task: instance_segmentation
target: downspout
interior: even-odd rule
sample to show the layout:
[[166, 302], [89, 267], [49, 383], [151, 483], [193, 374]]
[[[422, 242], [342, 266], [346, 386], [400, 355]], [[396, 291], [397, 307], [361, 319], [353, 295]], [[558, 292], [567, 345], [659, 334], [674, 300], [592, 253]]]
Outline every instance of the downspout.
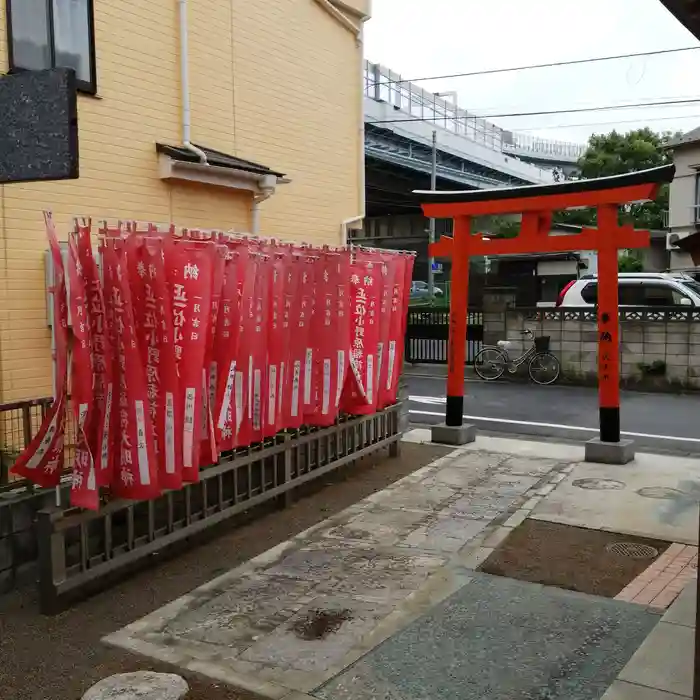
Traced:
[[259, 194], [254, 195], [251, 211], [251, 231], [252, 235], [258, 235], [260, 227], [260, 204], [270, 198], [274, 192], [272, 189]]
[[359, 128], [359, 146], [360, 150], [359, 159], [359, 176], [360, 214], [341, 221], [340, 240], [340, 245], [347, 245], [348, 239], [348, 229], [351, 224], [364, 220], [366, 213], [366, 182], [365, 159], [364, 86], [365, 71], [364, 48], [364, 25], [358, 29], [357, 39], [360, 50], [360, 87], [359, 110], [360, 127]]
[[200, 161], [203, 165], [208, 165], [206, 154], [202, 150], [191, 143], [191, 115], [189, 81], [188, 50], [188, 29], [187, 0], [178, 0], [179, 12], [180, 36], [180, 62], [182, 102], [182, 142], [184, 147], [199, 157]]

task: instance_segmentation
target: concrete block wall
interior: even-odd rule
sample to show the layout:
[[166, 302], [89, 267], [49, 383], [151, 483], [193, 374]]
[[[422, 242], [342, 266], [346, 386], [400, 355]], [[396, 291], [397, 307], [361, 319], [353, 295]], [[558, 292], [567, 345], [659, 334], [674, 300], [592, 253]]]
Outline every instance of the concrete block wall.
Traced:
[[[700, 322], [666, 320], [662, 321], [650, 320], [631, 321], [621, 320], [620, 325], [621, 378], [626, 384], [647, 386], [654, 388], [700, 389]], [[487, 321], [490, 335], [496, 335], [496, 329], [501, 331], [500, 339], [512, 340], [512, 352], [517, 353], [523, 350], [526, 344], [519, 332], [527, 328], [536, 334], [550, 337], [550, 350], [560, 359], [563, 377], [575, 381], [591, 381], [597, 378], [598, 331], [596, 321], [566, 319], [562, 316], [543, 318], [543, 313], [533, 314], [531, 310], [507, 309], [502, 315], [492, 314], [485, 321], [485, 337]]]
[[[10, 591], [32, 585], [37, 580], [37, 566], [38, 550], [35, 526], [36, 515], [39, 510], [50, 507], [55, 504], [55, 490], [43, 490], [34, 492], [10, 492], [0, 493], [0, 595]], [[64, 487], [62, 495], [63, 502], [67, 502], [68, 487]]]

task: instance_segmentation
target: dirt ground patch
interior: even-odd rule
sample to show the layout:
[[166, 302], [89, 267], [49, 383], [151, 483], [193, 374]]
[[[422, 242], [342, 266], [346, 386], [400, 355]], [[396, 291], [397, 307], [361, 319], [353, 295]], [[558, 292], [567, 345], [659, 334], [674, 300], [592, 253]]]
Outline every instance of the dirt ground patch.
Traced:
[[[581, 528], [531, 519], [527, 519], [518, 527], [509, 536], [479, 568], [483, 572], [524, 581], [554, 586], [565, 589], [613, 598], [629, 583], [655, 561], [670, 546], [668, 542]], [[635, 547], [620, 546], [619, 543], [642, 545]], [[626, 555], [619, 550], [631, 552], [633, 556]]]
[[[243, 526], [232, 528], [187, 552], [148, 569], [55, 617], [40, 616], [33, 592], [14, 593], [0, 598], [0, 697], [15, 700], [78, 700], [87, 689], [103, 677], [116, 673], [140, 670], [179, 671], [104, 645], [99, 641], [102, 637], [134, 621], [230, 569], [282, 542], [448, 453], [449, 448], [403, 443], [400, 458], [389, 459], [384, 452], [320, 479], [315, 493], [310, 493], [285, 510], [274, 511]], [[186, 676], [192, 688], [187, 700], [253, 700], [254, 696], [193, 676]]]

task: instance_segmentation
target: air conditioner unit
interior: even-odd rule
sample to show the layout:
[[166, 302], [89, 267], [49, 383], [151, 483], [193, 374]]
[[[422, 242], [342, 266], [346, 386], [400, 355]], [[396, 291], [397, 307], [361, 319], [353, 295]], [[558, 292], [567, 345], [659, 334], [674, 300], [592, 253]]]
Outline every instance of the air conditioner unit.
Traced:
[[678, 233], [666, 233], [666, 250], [670, 251], [674, 250], [678, 250], [678, 246], [677, 244], [681, 237]]
[[[44, 252], [45, 266], [45, 278], [47, 318], [47, 325], [53, 328], [53, 305], [52, 296], [50, 290], [53, 286], [54, 280], [54, 269], [53, 258], [49, 249]], [[66, 271], [65, 279], [66, 291], [68, 296], [70, 293], [70, 282], [67, 274], [68, 264], [68, 246], [67, 242], [60, 242], [61, 253], [63, 261], [64, 270]], [[93, 248], [93, 254], [97, 264], [99, 273], [101, 276], [101, 255]], [[68, 305], [68, 326], [71, 327], [72, 323], [70, 307]]]

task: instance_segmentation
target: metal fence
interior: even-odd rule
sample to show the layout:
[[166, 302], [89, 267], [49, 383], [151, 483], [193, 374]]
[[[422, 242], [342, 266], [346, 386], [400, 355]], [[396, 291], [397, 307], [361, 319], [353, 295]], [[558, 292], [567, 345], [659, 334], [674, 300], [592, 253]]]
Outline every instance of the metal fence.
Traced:
[[263, 444], [241, 450], [219, 464], [202, 469], [199, 483], [185, 485], [181, 490], [166, 492], [155, 500], [142, 502], [114, 501], [105, 504], [98, 512], [53, 508], [39, 511], [37, 525], [40, 606], [43, 612], [53, 614], [73, 600], [102, 588], [120, 574], [177, 544], [236, 515], [277, 498], [284, 506], [292, 490], [333, 470], [387, 447], [391, 454], [397, 454], [403, 426], [403, 402], [372, 415], [342, 418], [333, 428], [309, 429], [279, 435]]
[[[16, 479], [10, 474], [10, 470], [17, 457], [30, 443], [38, 431], [42, 421], [53, 401], [52, 397], [44, 397], [35, 399], [0, 404], [0, 489], [9, 485], [15, 488], [27, 483], [20, 479]], [[74, 433], [72, 419], [68, 418], [66, 432], [66, 442], [67, 456], [70, 456], [74, 441], [72, 437]]]
[[[407, 327], [405, 339], [405, 362], [412, 363], [446, 364], [448, 360], [449, 318], [449, 311], [433, 309], [410, 309], [408, 313]], [[473, 364], [474, 358], [483, 345], [484, 329], [482, 311], [468, 312], [468, 325], [466, 339], [466, 358], [467, 364]]]

